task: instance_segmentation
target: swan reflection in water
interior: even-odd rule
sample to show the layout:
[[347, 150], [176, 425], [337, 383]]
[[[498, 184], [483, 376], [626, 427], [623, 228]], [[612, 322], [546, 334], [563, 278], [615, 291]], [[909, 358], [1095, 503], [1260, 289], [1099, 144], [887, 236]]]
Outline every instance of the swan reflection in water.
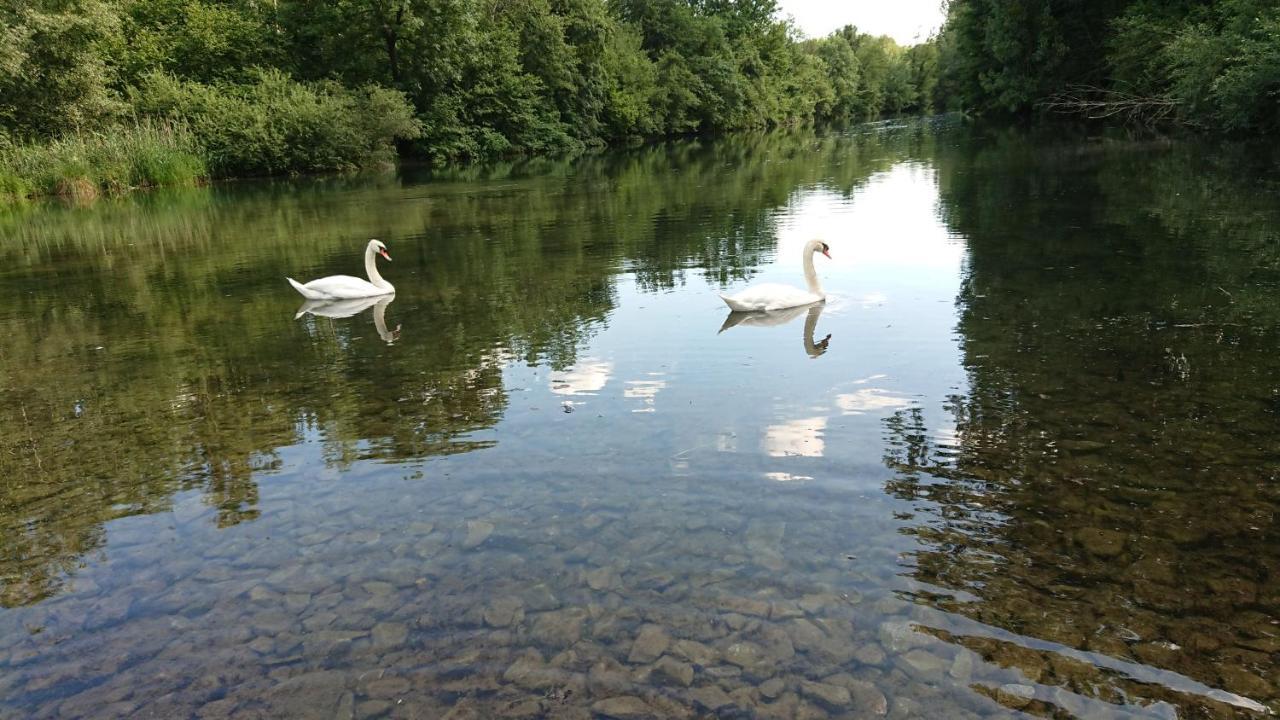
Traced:
[[771, 327], [786, 324], [802, 314], [807, 314], [804, 326], [803, 342], [806, 354], [812, 358], [817, 358], [827, 351], [831, 335], [828, 334], [816, 343], [814, 339], [817, 322], [825, 306], [825, 301], [812, 304], [772, 311], [746, 312], [732, 311], [725, 319], [718, 333], [722, 333], [727, 329], [737, 326]]
[[336, 300], [306, 300], [295, 315], [295, 320], [306, 314], [328, 318], [344, 318], [352, 316], [372, 306], [373, 310], [372, 315], [375, 328], [382, 340], [388, 344], [392, 344], [400, 337], [401, 325], [398, 324], [394, 330], [388, 328], [385, 316], [387, 307], [395, 298], [395, 294], [376, 297], [359, 298]]

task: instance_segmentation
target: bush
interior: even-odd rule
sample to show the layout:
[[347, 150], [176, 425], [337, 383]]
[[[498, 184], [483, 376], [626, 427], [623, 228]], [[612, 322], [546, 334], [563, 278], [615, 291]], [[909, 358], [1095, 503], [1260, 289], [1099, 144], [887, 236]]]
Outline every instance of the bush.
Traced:
[[110, 127], [99, 132], [70, 134], [51, 141], [18, 143], [0, 140], [0, 202], [14, 202], [38, 195], [61, 195], [84, 199], [103, 193], [118, 194], [139, 187], [194, 185], [207, 175], [205, 164], [193, 135], [185, 126], [145, 122], [137, 124]]
[[187, 122], [204, 152], [212, 173], [218, 177], [293, 174], [356, 169], [395, 162], [394, 140], [416, 138], [422, 130], [403, 94], [373, 85], [350, 89], [333, 82], [302, 84], [275, 70], [256, 71], [254, 82], [245, 84], [205, 84], [182, 80], [163, 73], [148, 74], [130, 95], [135, 111], [142, 116]]

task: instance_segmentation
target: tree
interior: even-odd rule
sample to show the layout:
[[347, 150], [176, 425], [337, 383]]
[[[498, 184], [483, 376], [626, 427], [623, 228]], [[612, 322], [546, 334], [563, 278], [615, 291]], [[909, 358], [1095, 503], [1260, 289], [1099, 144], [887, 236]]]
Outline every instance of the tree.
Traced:
[[19, 138], [50, 138], [69, 131], [95, 128], [123, 113], [124, 107], [112, 83], [113, 78], [104, 50], [112, 44], [118, 44], [119, 18], [112, 6], [97, 0], [71, 0], [67, 2], [8, 0], [0, 6], [0, 75], [0, 128]]

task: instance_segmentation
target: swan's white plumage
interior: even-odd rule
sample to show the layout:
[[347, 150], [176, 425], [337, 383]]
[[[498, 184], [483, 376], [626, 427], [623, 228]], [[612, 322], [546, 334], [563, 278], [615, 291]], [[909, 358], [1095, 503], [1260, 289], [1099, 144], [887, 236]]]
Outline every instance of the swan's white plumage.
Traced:
[[816, 294], [790, 286], [781, 284], [768, 283], [752, 286], [732, 296], [721, 294], [720, 296], [732, 310], [743, 312], [775, 311], [813, 303], [825, 299], [825, 295]]
[[365, 298], [394, 293], [394, 289], [389, 283], [380, 288], [366, 280], [346, 275], [336, 275], [315, 280], [302, 284], [291, 278], [286, 278], [297, 291], [309, 300], [332, 300]]
[[770, 283], [755, 285], [733, 295], [720, 294], [721, 299], [734, 311], [745, 312], [775, 311], [824, 301], [826, 296], [819, 283], [813, 263], [813, 253], [820, 252], [830, 257], [827, 253], [828, 246], [820, 240], [813, 240], [805, 245], [802, 252], [803, 264], [807, 291], [787, 285]]
[[370, 241], [366, 247], [364, 259], [368, 280], [345, 275], [328, 276], [302, 284], [291, 278], [286, 278], [291, 285], [302, 295], [309, 300], [336, 300], [366, 298], [394, 294], [395, 288], [381, 276], [376, 267], [376, 255], [381, 254], [390, 261], [384, 244], [375, 239]]

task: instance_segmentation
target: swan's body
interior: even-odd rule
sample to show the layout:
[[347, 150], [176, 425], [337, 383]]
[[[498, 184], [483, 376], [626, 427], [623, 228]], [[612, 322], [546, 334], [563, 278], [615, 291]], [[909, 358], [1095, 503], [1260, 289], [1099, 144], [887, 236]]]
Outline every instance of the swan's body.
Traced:
[[291, 285], [308, 300], [339, 300], [365, 298], [394, 294], [395, 288], [381, 276], [376, 266], [376, 256], [380, 254], [390, 262], [390, 258], [383, 243], [377, 240], [370, 240], [366, 248], [364, 261], [368, 280], [345, 275], [338, 275], [321, 278], [302, 284], [291, 278], [286, 278]]
[[823, 241], [813, 240], [805, 245], [803, 252], [804, 274], [808, 290], [804, 290], [786, 285], [769, 283], [752, 286], [734, 295], [719, 295], [731, 309], [740, 312], [776, 311], [824, 301], [826, 296], [818, 280], [813, 263], [813, 253], [820, 252], [830, 258], [829, 247]]

